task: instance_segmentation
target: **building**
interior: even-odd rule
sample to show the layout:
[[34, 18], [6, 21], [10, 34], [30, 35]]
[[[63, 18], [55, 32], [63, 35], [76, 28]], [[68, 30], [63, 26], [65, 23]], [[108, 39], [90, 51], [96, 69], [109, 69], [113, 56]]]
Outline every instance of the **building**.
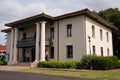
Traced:
[[82, 10], [54, 17], [46, 14], [44, 13], [23, 19], [13, 22], [5, 24], [5, 26], [12, 27], [1, 31], [7, 33], [7, 53], [9, 53], [9, 60], [8, 64], [16, 64], [20, 62], [30, 62], [33, 67], [38, 61], [53, 60], [63, 61], [68, 60], [73, 60], [80, 61], [81, 57], [85, 55], [92, 55], [107, 56], [111, 56], [113, 55], [112, 36], [112, 29], [118, 29], [111, 23], [110, 23], [99, 16], [95, 13], [87, 9]]
[[5, 60], [6, 50], [6, 46], [2, 45], [0, 45], [0, 60]]

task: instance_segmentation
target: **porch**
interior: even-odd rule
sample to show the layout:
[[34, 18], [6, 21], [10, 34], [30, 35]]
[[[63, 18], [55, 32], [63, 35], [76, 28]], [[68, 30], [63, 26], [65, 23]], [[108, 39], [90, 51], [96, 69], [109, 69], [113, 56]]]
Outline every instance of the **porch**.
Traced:
[[[31, 17], [28, 19], [24, 19], [19, 22], [19, 21], [8, 24], [7, 25], [11, 27], [12, 27], [11, 30], [11, 38], [10, 55], [10, 59], [8, 63], [9, 64], [17, 64], [19, 62], [18, 60], [20, 59], [19, 55], [21, 55], [23, 59], [21, 60], [19, 61], [27, 62], [32, 62], [32, 66], [34, 66], [40, 61], [45, 61], [46, 55], [49, 51], [50, 53], [50, 47], [52, 47], [52, 43], [53, 44], [51, 39], [50, 38], [50, 33], [47, 33], [47, 36], [46, 34], [47, 30], [46, 32], [46, 27], [51, 26], [52, 26], [52, 21], [51, 17], [44, 14], [41, 14], [37, 19], [35, 16], [31, 18]], [[30, 37], [26, 37], [26, 34], [23, 33], [25, 32], [24, 28], [34, 27], [35, 31], [35, 32], [34, 36]], [[30, 55], [32, 56], [26, 57], [26, 56], [29, 51], [29, 55]], [[21, 38], [21, 33], [25, 34]], [[34, 33], [32, 31], [28, 33]], [[29, 50], [27, 52], [27, 49], [31, 49]], [[48, 37], [49, 34], [49, 39]], [[34, 34], [30, 34], [32, 35]], [[47, 41], [46, 39], [47, 37]], [[46, 48], [47, 46], [47, 50]]]

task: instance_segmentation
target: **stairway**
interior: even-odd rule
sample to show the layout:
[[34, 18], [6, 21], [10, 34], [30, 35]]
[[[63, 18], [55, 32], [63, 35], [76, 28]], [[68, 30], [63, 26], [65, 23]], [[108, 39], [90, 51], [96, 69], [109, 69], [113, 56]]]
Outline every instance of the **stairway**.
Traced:
[[29, 62], [20, 62], [15, 66], [19, 66], [30, 67], [31, 65], [31, 63]]

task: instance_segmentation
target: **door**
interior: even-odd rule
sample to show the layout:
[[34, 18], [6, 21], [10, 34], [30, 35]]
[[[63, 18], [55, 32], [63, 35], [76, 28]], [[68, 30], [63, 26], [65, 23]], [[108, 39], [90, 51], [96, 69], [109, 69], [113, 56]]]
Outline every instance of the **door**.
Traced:
[[32, 48], [31, 54], [31, 58], [33, 59], [31, 59], [33, 63], [35, 60], [35, 48]]

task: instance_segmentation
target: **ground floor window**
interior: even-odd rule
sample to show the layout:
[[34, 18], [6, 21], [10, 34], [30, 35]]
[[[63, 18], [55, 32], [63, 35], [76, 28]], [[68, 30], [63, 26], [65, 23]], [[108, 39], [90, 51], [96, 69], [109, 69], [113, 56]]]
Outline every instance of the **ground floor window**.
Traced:
[[103, 56], [103, 47], [101, 47], [101, 56]]
[[109, 48], [107, 48], [107, 52], [108, 56], [110, 56], [109, 53]]
[[67, 48], [67, 58], [73, 58], [73, 46], [72, 45], [68, 45]]
[[96, 55], [96, 49], [94, 45], [92, 46], [93, 50], [93, 55]]
[[54, 58], [54, 47], [51, 47], [50, 56], [50, 58]]

